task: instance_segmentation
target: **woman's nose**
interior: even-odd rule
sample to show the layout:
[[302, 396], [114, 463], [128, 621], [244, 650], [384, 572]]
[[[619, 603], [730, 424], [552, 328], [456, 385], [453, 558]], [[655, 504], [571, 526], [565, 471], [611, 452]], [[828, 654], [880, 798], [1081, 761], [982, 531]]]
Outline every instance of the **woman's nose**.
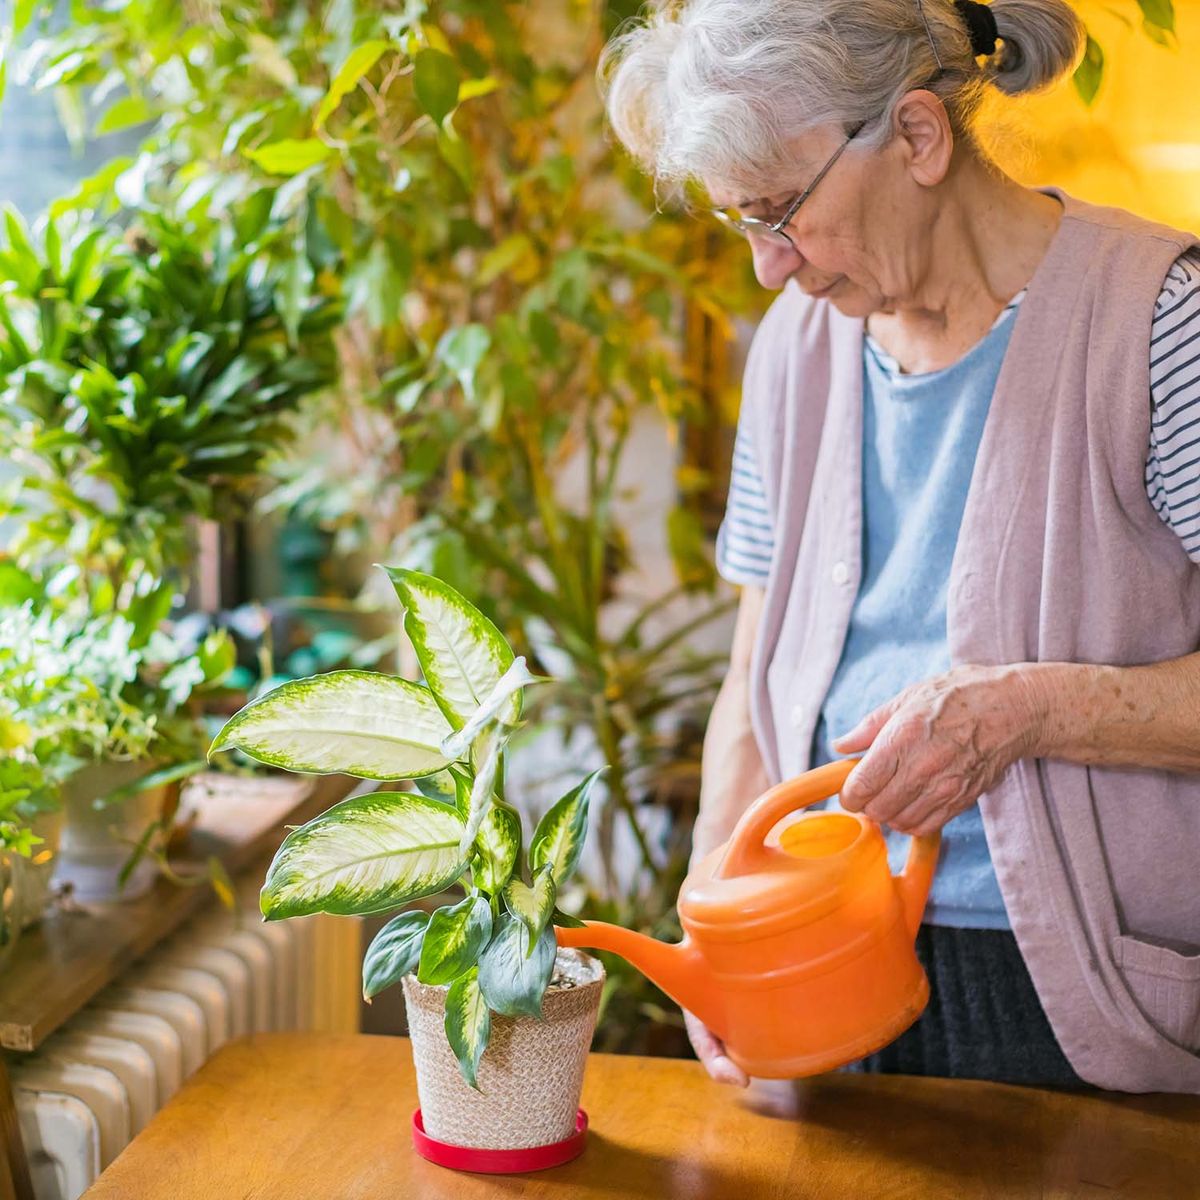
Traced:
[[762, 287], [778, 291], [803, 262], [798, 252], [781, 237], [771, 235], [767, 237], [752, 236], [749, 240], [751, 247], [755, 276]]

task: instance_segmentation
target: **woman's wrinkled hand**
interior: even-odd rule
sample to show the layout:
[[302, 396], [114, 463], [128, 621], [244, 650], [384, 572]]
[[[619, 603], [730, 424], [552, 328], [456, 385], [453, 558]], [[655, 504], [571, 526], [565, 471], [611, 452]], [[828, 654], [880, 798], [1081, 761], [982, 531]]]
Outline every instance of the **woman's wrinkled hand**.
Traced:
[[841, 806], [908, 834], [931, 834], [976, 802], [980, 796], [994, 786], [1014, 761], [1035, 752], [1041, 735], [1045, 709], [1034, 663], [994, 667], [962, 666], [908, 688], [864, 718], [855, 728], [833, 742], [834, 749], [843, 754], [863, 754], [841, 791]]
[[749, 1082], [748, 1076], [728, 1056], [723, 1042], [696, 1017], [684, 1010], [685, 1024], [690, 1041], [699, 1059], [708, 1073], [715, 1081], [745, 1088]]

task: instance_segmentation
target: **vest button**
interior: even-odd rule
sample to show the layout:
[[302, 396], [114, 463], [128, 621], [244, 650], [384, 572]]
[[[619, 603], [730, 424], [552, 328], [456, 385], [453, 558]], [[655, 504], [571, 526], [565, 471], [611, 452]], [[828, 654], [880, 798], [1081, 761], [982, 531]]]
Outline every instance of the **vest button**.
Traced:
[[840, 586], [845, 584], [849, 581], [850, 575], [850, 571], [848, 565], [843, 561], [839, 561], [832, 567], [831, 577], [834, 584]]

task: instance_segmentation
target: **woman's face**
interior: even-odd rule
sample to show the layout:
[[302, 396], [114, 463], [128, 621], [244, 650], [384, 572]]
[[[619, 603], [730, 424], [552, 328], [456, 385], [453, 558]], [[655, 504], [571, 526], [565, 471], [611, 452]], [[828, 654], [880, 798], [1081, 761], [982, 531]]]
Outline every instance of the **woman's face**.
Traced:
[[[846, 316], [862, 317], [890, 308], [893, 298], [910, 295], [924, 269], [928, 231], [934, 215], [932, 191], [913, 176], [910, 159], [911, 146], [904, 137], [895, 137], [877, 151], [851, 143], [797, 211], [786, 229], [795, 249], [780, 236], [753, 234], [749, 239], [757, 279], [764, 287], [778, 291], [791, 278], [808, 295], [827, 299]], [[727, 187], [713, 186], [708, 190], [714, 204], [740, 207], [745, 213], [769, 221], [778, 220], [798, 193], [808, 185], [846, 138], [839, 130], [810, 131], [793, 142], [796, 170], [772, 192], [752, 199]]]

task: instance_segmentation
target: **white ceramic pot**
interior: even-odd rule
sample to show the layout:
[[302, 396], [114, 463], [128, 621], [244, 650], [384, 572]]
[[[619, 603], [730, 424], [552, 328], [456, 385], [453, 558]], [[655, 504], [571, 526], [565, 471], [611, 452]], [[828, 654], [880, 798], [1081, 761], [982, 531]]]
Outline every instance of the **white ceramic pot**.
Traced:
[[43, 840], [33, 848], [30, 858], [18, 857], [15, 864], [19, 876], [19, 921], [22, 928], [27, 928], [41, 919], [50, 896], [53, 877], [58, 861], [58, 855], [65, 818], [61, 810], [39, 814], [31, 823], [32, 832]]
[[555, 979], [543, 1000], [543, 1018], [491, 1016], [491, 1039], [478, 1067], [478, 1091], [466, 1085], [444, 1032], [444, 1007], [448, 986], [421, 985], [412, 974], [402, 980], [424, 1129], [431, 1137], [452, 1145], [489, 1149], [520, 1149], [551, 1145], [574, 1134], [583, 1078], [603, 987], [604, 970], [598, 960], [577, 950], [559, 950], [556, 958]]
[[0, 974], [4, 968], [13, 951], [21, 930], [19, 917], [21, 872], [16, 863], [20, 857], [0, 848]]
[[67, 781], [62, 790], [65, 819], [53, 881], [56, 886], [70, 885], [72, 898], [82, 903], [105, 903], [134, 900], [150, 890], [158, 871], [154, 859], [144, 856], [122, 888], [118, 877], [147, 828], [162, 815], [166, 789], [162, 786], [139, 791], [119, 803], [99, 806], [95, 803], [117, 789], [142, 777], [155, 768], [155, 763], [98, 761], [88, 765]]

